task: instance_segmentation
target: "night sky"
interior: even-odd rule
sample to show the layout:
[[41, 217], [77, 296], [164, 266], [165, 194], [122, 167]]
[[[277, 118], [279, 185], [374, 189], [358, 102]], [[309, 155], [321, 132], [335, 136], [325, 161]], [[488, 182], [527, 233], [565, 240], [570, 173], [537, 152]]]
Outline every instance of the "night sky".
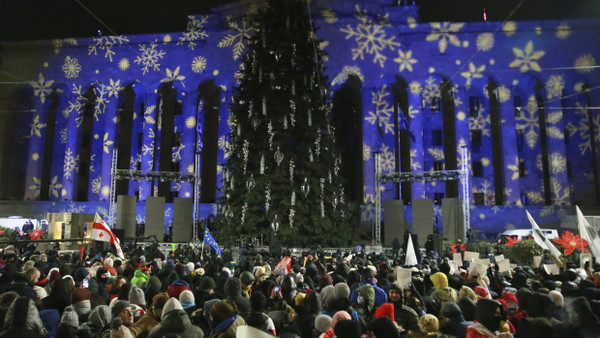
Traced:
[[[96, 36], [100, 28], [105, 36], [113, 33], [119, 35], [184, 31], [187, 23], [186, 16], [192, 14], [203, 14], [210, 13], [211, 7], [237, 2], [230, 0], [44, 0], [0, 0], [0, 41], [9, 41]], [[489, 21], [504, 21], [515, 8], [519, 7], [511, 16], [510, 20], [529, 20], [562, 19], [589, 17], [600, 17], [600, 1], [596, 0], [417, 0], [416, 3], [421, 6], [420, 16], [422, 22], [439, 21], [482, 21], [484, 7]], [[84, 9], [81, 4], [89, 9], [98, 19], [95, 18]], [[106, 24], [100, 23], [99, 19]]]

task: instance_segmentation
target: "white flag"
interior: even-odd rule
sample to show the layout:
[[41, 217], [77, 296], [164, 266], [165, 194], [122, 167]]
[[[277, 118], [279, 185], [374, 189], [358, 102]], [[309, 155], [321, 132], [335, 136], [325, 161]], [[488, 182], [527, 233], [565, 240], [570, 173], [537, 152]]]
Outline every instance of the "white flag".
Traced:
[[600, 239], [597, 234], [593, 229], [585, 218], [578, 206], [576, 206], [576, 210], [577, 214], [580, 237], [588, 242], [590, 250], [596, 258], [600, 258]]
[[124, 259], [119, 239], [115, 236], [108, 226], [100, 216], [97, 212], [96, 212], [94, 221], [91, 235], [91, 239], [99, 241], [109, 242], [115, 246], [117, 254], [121, 259]]
[[541, 247], [546, 250], [548, 250], [559, 260], [561, 254], [559, 250], [544, 236], [539, 227], [528, 211], [526, 210], [527, 216], [532, 226], [532, 236], [535, 242]]
[[408, 236], [408, 241], [405, 259], [405, 263], [403, 263], [407, 266], [411, 266], [416, 265], [418, 264], [417, 257], [415, 251], [415, 249], [413, 245], [411, 233]]

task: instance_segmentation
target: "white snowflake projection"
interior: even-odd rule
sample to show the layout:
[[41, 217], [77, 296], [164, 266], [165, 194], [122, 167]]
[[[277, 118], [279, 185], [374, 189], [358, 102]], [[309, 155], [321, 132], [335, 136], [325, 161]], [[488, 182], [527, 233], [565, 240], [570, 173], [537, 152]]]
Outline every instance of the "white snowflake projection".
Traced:
[[[531, 95], [525, 108], [522, 112], [520, 116], [516, 117], [516, 122], [517, 128], [525, 130], [525, 135], [529, 148], [533, 149], [538, 141], [539, 135], [538, 104], [534, 95]], [[563, 139], [564, 135], [556, 125], [562, 118], [562, 111], [557, 111], [559, 112], [548, 113], [546, 120], [546, 131], [548, 136], [554, 138]]]
[[581, 56], [576, 59], [575, 64], [575, 70], [581, 73], [588, 73], [592, 72], [593, 69], [596, 64], [595, 59], [592, 55], [588, 53]]
[[490, 126], [491, 126], [489, 114], [484, 114], [484, 110], [481, 106], [479, 113], [476, 117], [469, 117], [469, 130], [480, 130], [483, 136], [491, 137], [491, 131]]
[[60, 141], [62, 144], [66, 144], [67, 142], [68, 130], [66, 127], [60, 131]]
[[496, 90], [497, 98], [501, 103], [507, 102], [510, 99], [511, 95], [511, 89], [504, 85], [500, 85]]
[[68, 148], [65, 152], [64, 156], [63, 171], [63, 177], [66, 179], [70, 179], [73, 174], [78, 171], [78, 165], [79, 155], [75, 156], [72, 150]]
[[329, 24], [333, 24], [337, 22], [339, 20], [338, 19], [335, 12], [329, 8], [323, 8], [320, 13], [325, 22]]
[[425, 81], [425, 86], [422, 87], [421, 90], [422, 97], [425, 101], [428, 106], [431, 102], [433, 98], [440, 98], [441, 96], [440, 87], [435, 78], [431, 76]]
[[97, 213], [103, 217], [107, 217], [108, 213], [108, 208], [106, 208], [98, 206], [95, 211], [95, 213]]
[[[548, 159], [550, 172], [554, 174], [565, 172], [567, 163], [567, 159], [561, 153], [555, 152], [550, 154]], [[540, 153], [536, 158], [536, 166], [538, 170], [543, 171], [543, 166], [542, 157]]]
[[555, 97], [559, 98], [562, 96], [562, 92], [565, 86], [565, 82], [562, 76], [558, 75], [552, 75], [548, 80], [546, 83], [547, 99], [551, 99]]
[[129, 69], [130, 65], [130, 62], [128, 58], [124, 57], [119, 60], [118, 66], [121, 71], [125, 71]]
[[172, 216], [172, 209], [170, 208], [166, 208], [165, 212], [164, 214], [165, 218], [171, 218]]
[[[49, 192], [52, 197], [57, 198], [59, 197], [59, 193], [61, 190], [63, 186], [62, 184], [58, 183], [58, 176], [54, 176], [51, 180], [49, 187]], [[38, 195], [39, 197], [39, 193], [38, 191]], [[34, 180], [35, 182], [35, 177]]]
[[509, 65], [509, 67], [514, 68], [518, 68], [521, 73], [527, 72], [529, 70], [540, 72], [541, 68], [538, 63], [539, 59], [545, 55], [545, 51], [534, 51], [533, 41], [529, 41], [523, 50], [513, 46], [513, 52], [516, 58]]
[[162, 81], [159, 82], [164, 83], [178, 81], [180, 81], [183, 87], [185, 88], [185, 83], [184, 85], [183, 81], [186, 77], [180, 74], [180, 67], [178, 66], [175, 70], [171, 71], [168, 67], [166, 70], [166, 77], [160, 80]]
[[201, 73], [205, 70], [207, 65], [207, 61], [205, 57], [201, 56], [197, 56], [192, 60], [191, 67], [192, 71], [196, 73]]
[[393, 172], [395, 169], [395, 159], [393, 150], [390, 150], [390, 148], [388, 145], [382, 144], [380, 149], [381, 155], [381, 166], [382, 172]]
[[229, 141], [225, 135], [223, 135], [219, 137], [218, 142], [218, 148], [224, 152], [224, 159], [225, 159], [229, 158], [230, 154], [230, 149], [231, 145], [230, 145]]
[[96, 121], [99, 121], [101, 115], [106, 113], [107, 104], [111, 102], [108, 99], [109, 95], [108, 88], [106, 85], [99, 83], [95, 83], [97, 84], [93, 87], [96, 98], [94, 104], [94, 117]]
[[479, 185], [477, 185], [473, 187], [473, 193], [482, 193], [484, 196], [484, 205], [494, 205], [495, 203], [495, 192], [493, 187], [492, 187], [490, 182], [486, 179]]
[[517, 23], [513, 21], [507, 21], [502, 25], [502, 29], [506, 36], [511, 36], [515, 34], [517, 30]]
[[116, 36], [107, 36], [93, 37], [92, 39], [95, 44], [88, 46], [88, 55], [94, 54], [95, 56], [100, 51], [104, 51], [104, 57], [109, 59], [110, 62], [113, 62], [113, 56], [117, 53], [113, 49], [114, 46], [119, 46], [126, 45], [129, 41], [128, 37], [121, 35]]
[[421, 165], [417, 159], [417, 150], [415, 149], [411, 149], [410, 152], [410, 158], [411, 166], [411, 170], [416, 171], [418, 171], [422, 169]]
[[334, 86], [338, 84], [344, 84], [347, 80], [349, 75], [353, 75], [357, 77], [362, 81], [364, 81], [364, 76], [360, 68], [356, 66], [349, 66], [347, 65], [343, 67], [341, 72], [337, 74], [333, 81], [331, 85]]
[[62, 70], [65, 75], [66, 78], [77, 78], [82, 69], [82, 68], [77, 58], [71, 58], [70, 56], [66, 56], [65, 61], [62, 67]]
[[208, 34], [204, 28], [204, 25], [208, 22], [209, 16], [203, 16], [199, 17], [195, 16], [188, 16], [187, 30], [179, 37], [179, 42], [177, 42], [177, 45], [182, 45], [186, 43], [191, 50], [195, 50], [194, 49], [198, 40], [202, 40], [208, 37]]
[[393, 118], [394, 109], [387, 98], [389, 96], [389, 92], [387, 89], [387, 85], [382, 85], [384, 86], [377, 91], [372, 93], [372, 103], [375, 104], [375, 111], [369, 111], [367, 116], [365, 118], [366, 121], [373, 125], [377, 125], [377, 127], [382, 129], [385, 134], [394, 132], [394, 127]]
[[556, 32], [555, 34], [558, 39], [563, 40], [567, 39], [570, 35], [572, 32], [571, 28], [568, 24], [564, 23], [560, 23], [556, 28]]
[[[364, 60], [365, 53], [373, 55], [373, 62], [378, 63], [381, 68], [383, 68], [387, 59], [383, 52], [387, 49], [393, 50], [401, 44], [395, 40], [395, 36], [387, 37], [387, 34], [382, 25], [376, 24], [369, 22], [366, 11], [361, 11], [358, 5], [355, 6], [356, 11], [355, 15], [361, 22], [354, 28], [349, 24], [339, 30], [346, 33], [346, 39], [354, 38], [357, 44], [357, 48], [352, 48], [353, 60], [359, 59]], [[384, 18], [388, 19], [388, 13]]]
[[511, 164], [507, 165], [507, 169], [511, 171], [512, 172], [511, 179], [513, 181], [519, 179], [520, 175], [519, 166], [519, 160], [518, 156], [514, 158], [516, 159], [515, 160], [514, 164]]
[[409, 85], [409, 90], [411, 94], [420, 94], [421, 92], [421, 84], [417, 81], [412, 81]]
[[37, 178], [38, 177], [33, 177], [32, 180], [33, 180], [33, 184], [28, 187], [29, 190], [33, 191], [34, 195], [33, 197], [35, 198], [39, 198], [40, 194], [41, 186], [41, 179]]
[[[77, 115], [79, 115], [82, 113], [84, 107], [87, 100], [83, 95], [82, 86], [77, 86], [73, 84], [72, 94], [73, 100], [68, 101], [68, 107], [63, 111], [63, 115], [67, 120], [72, 112]], [[81, 118], [76, 119], [78, 128], [83, 120]]]
[[[452, 85], [451, 91], [452, 89], [452, 96], [455, 107], [458, 107], [462, 105], [463, 104], [460, 93], [459, 92], [459, 85], [457, 84], [453, 86]], [[484, 93], [487, 93], [487, 91], [484, 91]]]
[[120, 85], [120, 80], [115, 81], [111, 78], [110, 80], [109, 78], [109, 85], [105, 87], [109, 98], [115, 96], [113, 97], [118, 97], [119, 93], [122, 88]]
[[[591, 142], [588, 113], [586, 105], [582, 105], [580, 102], [576, 102], [576, 106], [575, 115], [581, 117], [576, 126], [571, 121], [565, 126], [565, 130], [568, 131], [571, 137], [576, 134], [578, 134], [583, 141], [579, 144], [579, 148], [581, 152], [581, 155], [585, 155], [589, 151], [591, 154]], [[600, 116], [595, 114], [594, 113], [593, 120], [594, 138], [599, 146], [600, 144]]]
[[131, 155], [129, 163], [130, 165], [130, 169], [135, 170], [137, 167], [138, 163], [141, 163], [141, 153], [137, 153], [135, 156], [136, 157], [132, 156]]
[[40, 116], [36, 115], [33, 119], [32, 123], [30, 125], [31, 128], [30, 133], [30, 137], [36, 136], [41, 138], [42, 134], [41, 133], [42, 129], [46, 127], [46, 123], [40, 123]]
[[139, 65], [143, 65], [142, 70], [142, 74], [144, 75], [151, 69], [155, 71], [160, 71], [160, 65], [159, 61], [164, 58], [166, 52], [163, 51], [157, 48], [156, 40], [148, 45], [144, 44], [140, 44], [139, 47], [140, 51], [142, 54], [137, 56], [134, 62]]
[[411, 105], [409, 105], [408, 110], [408, 112], [410, 119], [414, 119], [420, 112], [420, 110], [416, 108]]
[[191, 116], [187, 118], [185, 122], [185, 126], [190, 129], [195, 129], [196, 127], [196, 118], [195, 116]]
[[194, 164], [189, 164], [186, 169], [187, 172], [190, 173], [194, 173]]
[[479, 35], [478, 36], [476, 41], [477, 49], [477, 50], [484, 51], [488, 51], [492, 49], [494, 45], [494, 35], [491, 33], [483, 33]]
[[83, 205], [78, 205], [74, 202], [72, 201], [68, 204], [67, 208], [63, 208], [61, 211], [61, 212], [66, 213], [83, 213], [85, 210], [85, 206]]
[[30, 84], [33, 88], [35, 97], [39, 97], [42, 104], [45, 103], [45, 98], [46, 100], [47, 95], [49, 95], [51, 91], [51, 87], [54, 83], [54, 80], [50, 80], [46, 81], [42, 73], [39, 73], [37, 81], [29, 81]]
[[433, 31], [426, 37], [426, 41], [431, 42], [438, 41], [438, 45], [440, 53], [445, 53], [449, 43], [455, 46], [460, 47], [461, 43], [456, 34], [464, 25], [464, 23], [439, 22], [435, 22], [430, 24]]
[[233, 18], [229, 16], [226, 20], [227, 21], [228, 29], [234, 32], [227, 35], [220, 40], [217, 46], [219, 48], [224, 48], [228, 47], [233, 46], [233, 60], [238, 60], [242, 55], [245, 48], [244, 41], [249, 39], [254, 31], [254, 28], [248, 22], [246, 19], [242, 19], [240, 23], [236, 22]]
[[367, 161], [370, 160], [372, 154], [372, 150], [370, 146], [366, 144], [363, 143], [363, 161]]
[[78, 43], [76, 39], [72, 38], [67, 38], [65, 39], [53, 39], [52, 42], [54, 48], [54, 52], [57, 56], [58, 55], [63, 47], [63, 44], [66, 43], [70, 44], [72, 46], [78, 46]]
[[482, 164], [484, 167], [488, 167], [489, 166], [491, 162], [490, 162], [489, 158], [485, 157], [482, 157], [481, 160]]
[[156, 110], [156, 105], [149, 105], [151, 106], [146, 106], [144, 112], [143, 116], [144, 118], [144, 123], [151, 124], [155, 124], [156, 120], [155, 122], [154, 114]]
[[97, 176], [99, 177], [94, 178], [91, 183], [91, 187], [92, 193], [96, 194], [100, 194], [101, 188], [101, 176]]
[[[551, 176], [550, 181], [551, 195], [552, 205], [544, 206], [540, 214], [542, 216], [548, 216], [557, 213], [559, 217], [564, 214], [563, 206], [571, 206], [570, 197], [570, 188], [567, 186], [563, 187], [557, 179]], [[530, 191], [526, 192], [527, 198], [534, 203], [538, 204], [545, 203], [544, 190], [542, 185], [542, 192]]]
[[445, 157], [443, 149], [439, 148], [428, 148], [428, 153], [437, 161], [441, 161], [445, 159]]
[[398, 49], [398, 57], [394, 59], [394, 63], [395, 62], [399, 64], [399, 71], [401, 72], [405, 70], [405, 69], [411, 72], [413, 71], [413, 69], [412, 65], [418, 62], [416, 59], [412, 58], [412, 52], [413, 51], [409, 50], [405, 53], [400, 49]]
[[114, 142], [113, 141], [109, 139], [109, 135], [108, 132], [106, 132], [103, 137], [103, 151], [107, 154], [108, 154], [110, 150], [110, 146], [113, 145]]
[[181, 153], [184, 148], [185, 150], [185, 146], [183, 143], [181, 146], [177, 147], [173, 147], [172, 154], [172, 161], [174, 162], [181, 161], [182, 157]]
[[102, 187], [100, 191], [100, 195], [103, 197], [108, 197], [110, 194], [110, 187], [105, 185], [105, 186]]
[[478, 67], [472, 62], [470, 62], [468, 67], [468, 71], [464, 72], [461, 72], [461, 76], [463, 76], [466, 80], [465, 86], [469, 87], [471, 84], [473, 79], [481, 78], [483, 77], [483, 73], [486, 69], [486, 65], [484, 64]]

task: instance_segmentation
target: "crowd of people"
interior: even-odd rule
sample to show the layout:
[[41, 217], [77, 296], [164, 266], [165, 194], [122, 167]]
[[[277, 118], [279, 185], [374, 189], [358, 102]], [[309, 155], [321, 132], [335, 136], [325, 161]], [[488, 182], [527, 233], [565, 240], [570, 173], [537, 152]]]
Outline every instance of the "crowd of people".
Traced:
[[230, 253], [224, 251], [223, 256], [182, 246], [165, 256], [154, 246], [129, 248], [123, 261], [107, 251], [89, 249], [76, 253], [60, 253], [54, 249], [39, 251], [33, 244], [19, 249], [10, 246], [3, 249], [0, 264], [0, 337], [267, 337], [271, 336], [312, 338], [317, 337], [359, 338], [430, 337], [600, 337], [600, 265], [579, 267], [571, 263], [561, 270], [559, 275], [549, 275], [542, 269], [520, 266], [507, 273], [499, 273], [493, 262], [486, 271], [471, 277], [465, 267], [451, 274], [447, 256], [423, 255], [418, 265], [410, 267], [411, 277], [408, 283], [396, 279], [395, 267], [401, 266], [401, 259], [362, 251], [327, 253], [316, 251], [297, 253], [244, 249], [235, 261]]

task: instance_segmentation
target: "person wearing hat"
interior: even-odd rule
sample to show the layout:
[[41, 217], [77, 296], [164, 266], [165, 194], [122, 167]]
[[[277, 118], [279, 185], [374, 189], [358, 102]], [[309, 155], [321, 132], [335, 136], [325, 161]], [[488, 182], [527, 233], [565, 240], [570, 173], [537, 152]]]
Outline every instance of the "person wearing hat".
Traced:
[[134, 324], [134, 315], [133, 311], [132, 306], [128, 301], [122, 300], [116, 300], [111, 306], [111, 312], [112, 318], [119, 317], [122, 321], [124, 326], [129, 327]]
[[[385, 291], [378, 286], [377, 285], [374, 279], [374, 274], [373, 270], [369, 268], [364, 268], [361, 274], [362, 282], [358, 285], [361, 287], [367, 284], [372, 286], [374, 290], [374, 307], [377, 308], [381, 306], [384, 303], [388, 302], [388, 297]], [[358, 297], [358, 288], [353, 290], [350, 296], [351, 302], [356, 302]]]
[[375, 311], [375, 292], [373, 287], [369, 284], [365, 284], [357, 289], [358, 291], [358, 295], [355, 306], [360, 318], [364, 319], [367, 322], [371, 321], [374, 317]]
[[229, 299], [225, 299], [213, 304], [210, 309], [210, 315], [212, 320], [213, 328], [210, 337], [215, 338], [236, 337], [237, 328], [246, 324], [245, 320], [240, 316], [236, 303]]
[[503, 337], [510, 338], [513, 336], [508, 332], [497, 332], [501, 329], [502, 315], [502, 303], [492, 299], [482, 298], [477, 303], [475, 307], [475, 322], [467, 328], [467, 338], [486, 338], [490, 337], [505, 338]]
[[143, 283], [147, 282], [151, 273], [151, 265], [144, 265], [139, 268], [139, 269], [135, 270], [134, 275], [134, 276], [131, 280], [131, 284], [137, 286], [141, 288], [143, 284]]
[[91, 305], [90, 301], [91, 293], [88, 289], [82, 288], [75, 288], [71, 293], [71, 303], [74, 311], [77, 313], [79, 322], [82, 323], [87, 322], [89, 315], [91, 311]]
[[400, 336], [399, 332], [395, 325], [393, 321], [391, 321], [388, 317], [384, 316], [370, 322], [367, 327], [368, 337], [373, 338], [399, 338]]
[[458, 292], [453, 288], [449, 287], [448, 282], [448, 278], [443, 272], [437, 272], [430, 276], [430, 279], [434, 285], [434, 289], [431, 294], [431, 298], [435, 300], [439, 307], [439, 313], [436, 313], [440, 318], [443, 317], [442, 310], [444, 306], [447, 302], [458, 302]]
[[418, 322], [419, 317], [415, 310], [405, 305], [404, 306], [403, 296], [404, 292], [401, 287], [397, 283], [392, 283], [388, 291], [388, 299], [393, 306], [394, 312], [394, 317], [393, 321], [397, 323], [401, 327], [405, 330], [410, 331], [419, 331]]
[[185, 290], [181, 292], [179, 296], [179, 300], [184, 310], [190, 316], [191, 316], [193, 312], [197, 309], [193, 292], [189, 290]]
[[331, 324], [332, 317], [329, 316], [324, 314], [321, 314], [316, 317], [314, 321], [314, 331], [316, 331], [316, 335], [314, 336], [320, 336], [321, 335], [330, 328]]
[[79, 322], [78, 315], [72, 306], [69, 306], [65, 308], [56, 332], [56, 338], [67, 338], [74, 337], [79, 326]]
[[163, 306], [160, 325], [154, 329], [149, 333], [148, 338], [160, 338], [169, 335], [181, 337], [193, 337], [204, 338], [204, 333], [200, 328], [192, 324], [189, 317], [182, 307], [178, 299], [176, 298], [170, 298]]
[[169, 299], [168, 294], [164, 293], [159, 293], [152, 298], [152, 302], [150, 306], [144, 315], [130, 327], [135, 336], [139, 338], [144, 338], [148, 336], [150, 332], [159, 326], [163, 309], [164, 306]]
[[252, 293], [252, 286], [255, 280], [255, 276], [250, 272], [249, 271], [245, 271], [240, 274], [239, 280], [240, 279], [243, 294], [246, 298], [250, 298], [250, 297]]

